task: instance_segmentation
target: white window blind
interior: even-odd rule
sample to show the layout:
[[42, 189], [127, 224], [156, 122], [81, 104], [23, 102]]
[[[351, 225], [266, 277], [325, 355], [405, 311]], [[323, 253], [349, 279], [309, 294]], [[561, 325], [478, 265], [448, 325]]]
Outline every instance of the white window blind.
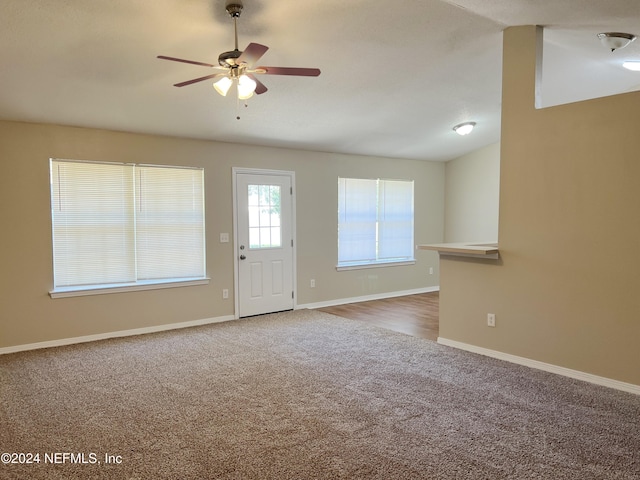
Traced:
[[389, 180], [380, 180], [378, 186], [378, 258], [383, 260], [401, 258], [413, 258], [414, 246], [414, 223], [413, 182]]
[[413, 261], [414, 237], [413, 181], [339, 178], [338, 183], [338, 266], [363, 265], [368, 264]]
[[128, 285], [205, 277], [204, 208], [203, 169], [56, 160], [51, 159], [51, 193], [54, 275], [54, 290], [74, 287], [79, 288], [95, 286]]
[[137, 176], [138, 207], [136, 216], [137, 276], [139, 280], [147, 280], [204, 276], [204, 212], [203, 171], [198, 169], [171, 168], [151, 166], [140, 166], [136, 168]]

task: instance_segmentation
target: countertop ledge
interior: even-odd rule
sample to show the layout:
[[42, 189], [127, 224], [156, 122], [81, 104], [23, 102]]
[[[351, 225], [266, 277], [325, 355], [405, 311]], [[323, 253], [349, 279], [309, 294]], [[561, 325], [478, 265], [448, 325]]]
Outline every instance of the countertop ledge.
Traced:
[[497, 243], [484, 243], [480, 244], [470, 243], [442, 243], [440, 244], [430, 244], [418, 245], [415, 247], [419, 250], [431, 250], [438, 251], [440, 255], [451, 255], [466, 256], [478, 258], [484, 258], [497, 259], [499, 256], [499, 251]]

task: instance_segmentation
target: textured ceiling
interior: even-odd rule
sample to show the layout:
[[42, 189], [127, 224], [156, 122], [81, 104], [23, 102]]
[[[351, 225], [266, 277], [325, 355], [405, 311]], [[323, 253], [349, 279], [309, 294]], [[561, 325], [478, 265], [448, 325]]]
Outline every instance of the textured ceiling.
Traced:
[[[501, 42], [503, 28], [513, 25], [537, 24], [545, 26], [545, 41], [542, 98], [545, 106], [640, 89], [640, 73], [621, 69], [622, 60], [640, 59], [640, 40], [613, 54], [601, 46], [595, 34], [606, 30], [640, 34], [640, 10], [637, 0], [449, 0], [245, 0], [239, 24], [239, 49], [254, 41], [271, 47], [259, 63], [272, 66], [319, 67], [323, 73], [317, 78], [260, 76], [270, 91], [250, 99], [246, 108], [231, 97], [219, 97], [208, 81], [181, 88], [172, 84], [212, 73], [209, 68], [156, 59], [159, 54], [216, 64], [218, 53], [233, 49], [233, 23], [224, 10], [225, 0], [14, 0], [0, 3], [0, 115], [2, 119], [50, 123], [333, 152], [444, 161], [500, 140]], [[464, 121], [477, 121], [477, 129], [467, 137], [456, 136], [450, 127]]]

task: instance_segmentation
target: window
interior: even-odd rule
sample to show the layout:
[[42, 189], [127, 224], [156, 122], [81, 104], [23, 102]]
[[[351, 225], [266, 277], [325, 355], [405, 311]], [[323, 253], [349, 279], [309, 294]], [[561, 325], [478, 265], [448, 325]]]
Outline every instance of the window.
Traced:
[[52, 159], [50, 163], [52, 224], [54, 271], [54, 289], [52, 295], [71, 291], [90, 290], [118, 287], [139, 287], [205, 279], [204, 184], [204, 169], [142, 165], [88, 162]]
[[380, 264], [399, 263], [414, 263], [414, 230], [413, 181], [369, 179], [338, 178], [338, 268], [355, 268]]
[[264, 185], [248, 184], [249, 235], [249, 249], [255, 249], [278, 248], [282, 245], [280, 216], [281, 206], [281, 185]]

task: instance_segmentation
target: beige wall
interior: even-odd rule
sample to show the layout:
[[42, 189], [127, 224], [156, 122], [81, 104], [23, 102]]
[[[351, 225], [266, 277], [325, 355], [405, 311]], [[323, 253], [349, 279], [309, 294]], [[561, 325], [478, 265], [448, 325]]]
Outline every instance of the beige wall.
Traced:
[[445, 174], [445, 220], [444, 241], [449, 243], [454, 242], [467, 242], [481, 243], [496, 242], [498, 237], [499, 182], [500, 162], [500, 143], [495, 143], [450, 161], [446, 163]]
[[[415, 180], [416, 243], [441, 242], [443, 238], [444, 164], [439, 163], [342, 155], [251, 146], [57, 126], [0, 121], [0, 216], [2, 228], [0, 247], [2, 264], [0, 276], [0, 348], [59, 339], [233, 315], [233, 299], [223, 300], [221, 294], [223, 287], [233, 292], [233, 243], [219, 244], [219, 233], [233, 231], [231, 170], [233, 166], [295, 171], [297, 186], [297, 228], [298, 304], [325, 302], [346, 298], [425, 288], [438, 285], [437, 275], [428, 275], [428, 266], [437, 266], [437, 257], [429, 252], [417, 252], [418, 263], [414, 266], [393, 267], [336, 272], [337, 248], [337, 176], [404, 178]], [[211, 278], [210, 285], [69, 298], [51, 299], [47, 293], [52, 287], [52, 264], [48, 161], [50, 157], [75, 159], [201, 166], [205, 168], [207, 244], [207, 273]], [[310, 278], [316, 279], [316, 289], [309, 288]]]
[[[440, 337], [634, 384], [640, 386], [640, 250], [640, 129], [640, 93], [631, 93], [539, 110], [534, 109], [536, 50], [539, 32], [535, 27], [512, 27], [504, 32], [499, 241], [501, 260], [496, 262], [443, 259], [441, 263]], [[487, 312], [497, 313], [497, 327], [486, 327]]]

